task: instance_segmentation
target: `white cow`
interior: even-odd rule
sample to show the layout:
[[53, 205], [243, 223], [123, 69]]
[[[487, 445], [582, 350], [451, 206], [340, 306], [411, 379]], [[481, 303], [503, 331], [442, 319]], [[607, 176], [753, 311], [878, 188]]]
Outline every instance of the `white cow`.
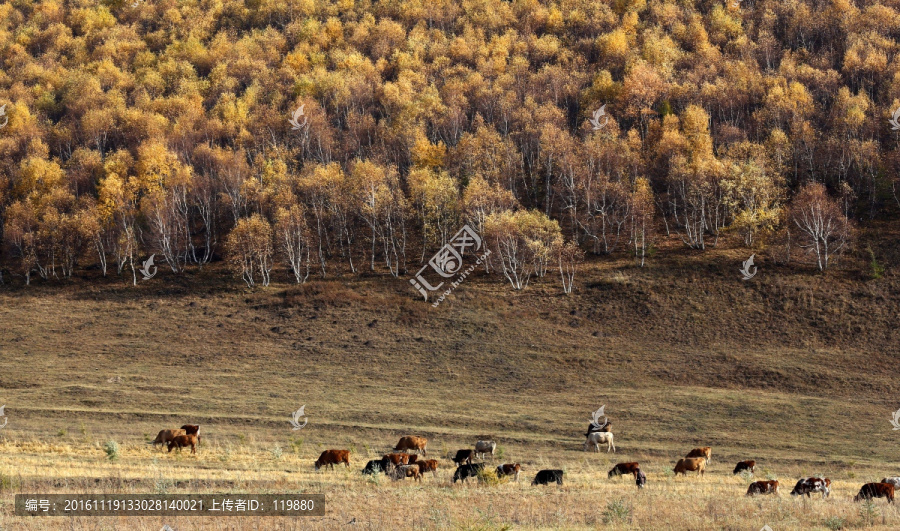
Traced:
[[886, 477], [881, 480], [881, 483], [889, 483], [893, 485], [894, 485], [895, 489], [900, 489], [900, 477]]
[[496, 447], [496, 442], [492, 441], [480, 441], [482, 440], [476, 442], [475, 447], [476, 458], [481, 453], [481, 459], [484, 459], [484, 454], [489, 453], [493, 460], [494, 451]]
[[600, 443], [607, 443], [607, 450], [608, 454], [611, 448], [614, 453], [615, 452], [615, 448], [613, 440], [613, 434], [610, 432], [594, 432], [589, 434], [584, 444], [584, 450], [589, 451], [590, 444], [594, 446], [596, 451], [600, 452]]

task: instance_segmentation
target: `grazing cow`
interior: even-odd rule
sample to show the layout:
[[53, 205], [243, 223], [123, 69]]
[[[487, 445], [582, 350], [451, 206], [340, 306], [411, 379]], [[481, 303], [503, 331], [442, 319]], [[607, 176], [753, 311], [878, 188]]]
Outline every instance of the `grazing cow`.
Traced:
[[888, 503], [893, 503], [895, 489], [893, 484], [884, 482], [878, 483], [867, 483], [862, 486], [858, 494], [854, 497], [854, 501], [857, 502], [864, 499], [881, 498], [887, 498]]
[[541, 470], [536, 475], [531, 485], [547, 485], [555, 481], [559, 485], [563, 485], [563, 477], [564, 473], [563, 470]]
[[744, 461], [738, 462], [733, 472], [735, 475], [744, 471], [747, 471], [752, 474], [755, 472], [755, 460], [746, 460]]
[[626, 474], [632, 474], [637, 479], [637, 474], [640, 469], [639, 463], [635, 462], [628, 462], [626, 463], [619, 463], [614, 466], [608, 473], [608, 478], [612, 478], [614, 476], [620, 476]]
[[191, 454], [196, 454], [196, 446], [198, 443], [197, 435], [177, 435], [168, 443], [168, 451], [171, 452], [173, 448], [178, 448], [179, 452], [184, 447], [191, 446]]
[[810, 477], [799, 480], [792, 491], [790, 496], [805, 495], [810, 498], [811, 493], [821, 492], [824, 499], [830, 495], [830, 484], [831, 482], [829, 478]]
[[635, 476], [636, 481], [636, 485], [639, 489], [643, 489], [646, 483], [646, 476], [640, 468]]
[[405, 465], [409, 464], [410, 454], [400, 453], [391, 453], [385, 454], [382, 458], [383, 462], [385, 460], [389, 461], [392, 465], [396, 466], [401, 465]]
[[407, 463], [411, 465], [414, 464], [418, 462], [418, 457], [420, 457], [416, 454], [407, 454], [409, 455]]
[[385, 467], [383, 464], [383, 460], [369, 460], [364, 468], [361, 473], [365, 475], [372, 475], [381, 472], [385, 472]]
[[613, 434], [609, 432], [595, 432], [588, 435], [584, 444], [584, 451], [589, 451], [590, 446], [593, 446], [598, 453], [600, 450], [600, 443], [607, 443], [607, 452], [608, 454], [611, 448], [614, 453], [615, 451], [614, 440]]
[[186, 432], [182, 429], [164, 429], [159, 432], [155, 439], [151, 442], [154, 446], [159, 445], [165, 446], [173, 439], [177, 436], [182, 435], [186, 435]]
[[778, 494], [779, 483], [776, 479], [770, 481], [758, 481], [751, 483], [747, 491], [746, 496], [752, 496], [762, 494]]
[[520, 463], [515, 463], [513, 464], [502, 464], [496, 468], [496, 473], [498, 477], [513, 476], [515, 481], [518, 481], [519, 475], [521, 468]]
[[900, 488], [900, 477], [888, 477], [881, 479], [881, 483], [889, 483], [894, 485], [895, 489], [895, 490], [899, 488]]
[[391, 475], [392, 479], [396, 481], [410, 477], [417, 481], [421, 481], [420, 467], [417, 465], [402, 465], [393, 469]]
[[488, 441], [478, 440], [475, 445], [475, 450], [476, 456], [481, 453], [481, 459], [484, 459], [485, 454], [489, 453], [493, 459], [494, 450], [496, 449], [496, 442], [492, 441]]
[[697, 471], [699, 476], [704, 475], [706, 464], [705, 458], [700, 457], [696, 457], [694, 458], [684, 458], [679, 460], [675, 466], [674, 473], [676, 476], [680, 473], [686, 476], [688, 471]]
[[472, 477], [478, 477], [479, 472], [483, 470], [485, 464], [481, 463], [477, 463], [473, 464], [463, 464], [457, 467], [453, 477], [453, 484], [459, 480], [466, 482], [467, 478]]
[[420, 473], [423, 474], [428, 471], [432, 472], [434, 478], [437, 478], [436, 471], [439, 466], [439, 461], [432, 459], [430, 460], [417, 461], [416, 465], [417, 464], [420, 470]]
[[468, 449], [458, 450], [455, 456], [451, 460], [458, 465], [462, 465], [464, 462], [468, 464], [472, 464], [472, 461], [475, 456], [474, 450]]
[[696, 448], [690, 451], [685, 457], [688, 458], [702, 457], [706, 459], [706, 464], [709, 464], [711, 457], [711, 447], [702, 447], [700, 448]]
[[323, 451], [318, 459], [314, 463], [316, 471], [323, 466], [329, 466], [333, 469], [335, 464], [345, 463], [348, 468], [350, 467], [349, 458], [350, 450], [340, 450], [332, 449]]
[[591, 433], [600, 432], [610, 432], [611, 423], [608, 419], [605, 424], [599, 428], [593, 424], [594, 423], [589, 424], [587, 432], [584, 434], [587, 438]]
[[427, 455], [426, 450], [427, 438], [414, 436], [405, 436], [400, 438], [399, 442], [394, 449], [394, 451], [411, 451], [416, 452], [421, 451], [423, 455]]
[[182, 430], [185, 430], [185, 435], [196, 435], [198, 444], [200, 443], [201, 437], [199, 434], [199, 430], [200, 426], [198, 425], [194, 425], [186, 424], [181, 427]]

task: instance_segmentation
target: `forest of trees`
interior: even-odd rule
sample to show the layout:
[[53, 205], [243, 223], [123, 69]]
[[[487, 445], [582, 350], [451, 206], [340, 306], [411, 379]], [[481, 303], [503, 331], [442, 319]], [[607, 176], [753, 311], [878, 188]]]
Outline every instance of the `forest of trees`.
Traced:
[[368, 269], [397, 276], [413, 273], [465, 223], [477, 230], [494, 252], [486, 268], [520, 289], [534, 275], [555, 274], [571, 289], [570, 273], [583, 256], [629, 253], [642, 266], [661, 237], [680, 238], [685, 246], [703, 251], [725, 239], [780, 259], [824, 269], [853, 242], [855, 227], [896, 215], [900, 200], [900, 112], [900, 1], [802, 0], [512, 0], [49, 0], [0, 3], [0, 180], [1, 271], [25, 279], [67, 278], [80, 268], [134, 279], [141, 259], [154, 252], [174, 274], [224, 258], [248, 284], [267, 284], [273, 271], [295, 281]]

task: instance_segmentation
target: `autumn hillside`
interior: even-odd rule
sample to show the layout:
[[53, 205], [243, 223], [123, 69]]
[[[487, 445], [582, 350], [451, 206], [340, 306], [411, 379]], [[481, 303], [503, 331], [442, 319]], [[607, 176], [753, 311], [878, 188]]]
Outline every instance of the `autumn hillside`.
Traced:
[[633, 256], [639, 266], [679, 247], [703, 252], [726, 241], [779, 262], [825, 271], [846, 251], [863, 252], [858, 230], [875, 230], [898, 213], [900, 75], [898, 2], [800, 1], [685, 2], [641, 1], [270, 1], [61, 1], [3, 3], [0, 9], [0, 193], [3, 281], [19, 284], [70, 277], [78, 270], [138, 279], [136, 270], [148, 255], [177, 275], [212, 261], [227, 260], [236, 281], [264, 285], [284, 270], [296, 281], [373, 270], [384, 276], [406, 277], [467, 223], [495, 250], [488, 268], [514, 290], [555, 268], [574, 269], [586, 257]]

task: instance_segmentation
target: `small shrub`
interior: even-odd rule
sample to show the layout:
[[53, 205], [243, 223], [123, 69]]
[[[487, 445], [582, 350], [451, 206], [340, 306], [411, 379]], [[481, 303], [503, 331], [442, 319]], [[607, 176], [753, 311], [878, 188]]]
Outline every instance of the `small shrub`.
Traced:
[[15, 481], [13, 477], [2, 473], [0, 473], [0, 495], [6, 490], [16, 489], [21, 488], [19, 481]]
[[227, 446], [223, 451], [219, 458], [220, 462], [226, 463], [230, 461], [232, 456], [232, 451], [231, 446]]
[[161, 494], [163, 495], [168, 494], [169, 490], [174, 486], [174, 482], [167, 478], [162, 477], [158, 477], [155, 481], [155, 489], [157, 494]]
[[631, 520], [631, 510], [623, 500], [618, 499], [607, 502], [607, 507], [603, 514], [603, 520], [605, 524], [620, 523], [625, 523]]
[[60, 428], [57, 433], [57, 436], [61, 437], [65, 437], [67, 434], [67, 433], [66, 429], [62, 428]]
[[107, 458], [111, 461], [115, 461], [119, 459], [120, 455], [120, 448], [117, 442], [112, 440], [110, 440], [105, 443], [104, 448]]
[[833, 531], [837, 531], [845, 528], [846, 524], [845, 520], [839, 517], [832, 516], [825, 519], [823, 523], [824, 527], [825, 527]]
[[778, 479], [778, 476], [775, 474], [771, 472], [767, 472], [765, 476], [767, 481], [774, 481]]
[[486, 467], [483, 469], [477, 472], [478, 481], [488, 486], [494, 486], [499, 484], [503, 482], [497, 475], [495, 469]]
[[300, 438], [294, 439], [293, 436], [290, 440], [292, 451], [296, 454], [300, 454], [304, 445], [304, 439]]
[[866, 526], [871, 526], [879, 516], [879, 509], [871, 498], [863, 501], [859, 509], [860, 516]]
[[882, 278], [885, 272], [885, 267], [876, 260], [875, 255], [871, 247], [868, 247], [867, 250], [870, 257], [870, 264], [871, 274], [872, 278], [876, 280]]
[[748, 470], [744, 470], [740, 472], [740, 477], [746, 482], [751, 482], [753, 478], [753, 474]]
[[663, 470], [663, 474], [666, 478], [670, 478], [674, 476], [674, 472], [672, 467], [665, 467]]
[[239, 433], [238, 435], [238, 439], [241, 446], [242, 444], [242, 446], [246, 444], [246, 435], [242, 433]]
[[276, 445], [272, 450], [272, 455], [274, 460], [278, 460], [282, 457], [282, 453], [283, 453], [282, 449], [280, 446]]

